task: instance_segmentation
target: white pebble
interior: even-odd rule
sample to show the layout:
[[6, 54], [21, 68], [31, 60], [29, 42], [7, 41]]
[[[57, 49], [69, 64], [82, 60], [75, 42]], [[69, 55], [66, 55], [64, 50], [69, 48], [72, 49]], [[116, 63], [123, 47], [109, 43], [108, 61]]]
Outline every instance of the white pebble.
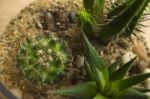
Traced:
[[122, 61], [124, 64], [128, 62], [136, 56], [133, 52], [131, 52], [129, 51], [125, 53], [122, 58]]

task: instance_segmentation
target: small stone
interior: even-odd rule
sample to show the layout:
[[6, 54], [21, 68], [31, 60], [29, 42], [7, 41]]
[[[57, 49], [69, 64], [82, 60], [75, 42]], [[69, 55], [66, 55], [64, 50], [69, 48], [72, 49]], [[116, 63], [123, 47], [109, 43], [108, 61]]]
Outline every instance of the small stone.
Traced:
[[56, 22], [56, 25], [59, 26], [62, 24], [60, 22]]
[[133, 52], [129, 51], [125, 53], [122, 58], [122, 61], [124, 64], [128, 62], [136, 56]]
[[149, 51], [149, 49], [150, 48], [146, 47], [146, 50]]
[[50, 12], [47, 12], [45, 18], [46, 28], [50, 31], [54, 31], [55, 29], [55, 20], [53, 16]]
[[39, 22], [38, 21], [37, 25], [41, 30], [43, 27], [41, 23]]
[[149, 63], [148, 63], [144, 61], [138, 61], [137, 65], [138, 65], [139, 70], [142, 72], [147, 68], [149, 67]]
[[75, 23], [76, 21], [76, 13], [74, 12], [70, 12], [68, 16], [69, 20], [69, 22]]
[[[150, 88], [150, 77], [144, 81], [144, 85], [146, 88]], [[150, 73], [150, 69], [148, 68], [144, 70], [143, 73]]]
[[84, 57], [79, 55], [78, 54], [75, 58], [74, 62], [75, 66], [78, 66], [76, 67], [80, 68], [84, 66]]

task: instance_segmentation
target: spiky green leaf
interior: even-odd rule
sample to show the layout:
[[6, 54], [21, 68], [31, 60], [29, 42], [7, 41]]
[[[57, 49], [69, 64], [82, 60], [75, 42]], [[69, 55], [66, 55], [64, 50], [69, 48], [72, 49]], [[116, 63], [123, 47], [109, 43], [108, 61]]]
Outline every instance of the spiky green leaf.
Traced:
[[145, 93], [150, 92], [150, 89], [146, 88], [135, 87], [131, 87], [134, 89], [142, 93]]
[[48, 93], [52, 94], [56, 94], [68, 96], [73, 96], [85, 99], [92, 99], [97, 93], [97, 86], [95, 82], [89, 82], [81, 84], [74, 86], [73, 86], [69, 88], [64, 88], [56, 90], [50, 90]]
[[101, 71], [97, 68], [95, 68], [93, 72], [93, 75], [95, 79], [94, 80], [96, 83], [100, 92], [104, 92], [104, 88], [105, 88], [107, 83], [104, 77], [104, 76]]
[[121, 60], [117, 60], [117, 61], [113, 63], [108, 67], [109, 75], [111, 75], [115, 70], [116, 72], [117, 67], [121, 64]]
[[91, 70], [90, 66], [86, 59], [85, 58], [84, 65], [85, 71], [88, 79], [90, 80], [94, 80], [92, 71]]
[[108, 66], [105, 61], [101, 58], [99, 54], [96, 50], [91, 44], [88, 40], [85, 34], [83, 33], [82, 32], [84, 42], [85, 56], [90, 66], [91, 70], [93, 70], [97, 68], [102, 72], [102, 74], [104, 77], [107, 83], [109, 80], [109, 74], [107, 68]]
[[99, 93], [92, 99], [110, 99], [104, 96]]
[[93, 11], [96, 18], [99, 19], [103, 14], [103, 12], [105, 0], [94, 0], [95, 2], [94, 3], [93, 10], [95, 11]]
[[[108, 21], [109, 20], [108, 22], [107, 20], [105, 25], [101, 27], [100, 34], [100, 40], [103, 41], [109, 40], [113, 37], [119, 34], [120, 33], [122, 33], [126, 35], [131, 35], [135, 27], [135, 26], [139, 20], [144, 11], [147, 6], [149, 2], [149, 0], [127, 0], [129, 1], [124, 3], [126, 4], [121, 5], [121, 8], [120, 6], [113, 11], [113, 14], [111, 11], [109, 15]], [[110, 17], [111, 14], [111, 19]], [[117, 25], [117, 29], [116, 27]]]
[[117, 90], [121, 91], [130, 87], [144, 81], [145, 80], [149, 77], [150, 77], [150, 73], [147, 73], [143, 74], [138, 74], [129, 78], [125, 79], [123, 79], [112, 82], [112, 90], [114, 88], [115, 89], [119, 89]]
[[94, 1], [95, 0], [83, 0], [84, 6], [86, 10], [92, 10], [93, 9]]
[[95, 19], [94, 18], [90, 13], [85, 10], [81, 11], [80, 10], [77, 14], [77, 19], [79, 24], [81, 28], [84, 32], [84, 33], [88, 34], [92, 34], [93, 32], [93, 27], [97, 25], [95, 24], [97, 24]]
[[111, 98], [114, 99], [148, 99], [148, 96], [138, 91], [131, 88], [128, 89], [117, 94], [113, 97]]
[[118, 80], [124, 78], [125, 75], [131, 67], [132, 65], [133, 67], [132, 63], [135, 61], [136, 57], [134, 58], [122, 66], [117, 70], [110, 75], [110, 81], [113, 81]]

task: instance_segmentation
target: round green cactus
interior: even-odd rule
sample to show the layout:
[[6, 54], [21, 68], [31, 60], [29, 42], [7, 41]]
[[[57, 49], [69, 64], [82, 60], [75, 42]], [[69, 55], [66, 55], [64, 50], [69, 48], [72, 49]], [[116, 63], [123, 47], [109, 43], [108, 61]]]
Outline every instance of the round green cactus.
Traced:
[[30, 38], [27, 39], [25, 43], [22, 44], [20, 49], [17, 55], [17, 67], [22, 71], [24, 76], [28, 79], [38, 84], [47, 83], [53, 83], [53, 82], [58, 80], [61, 75], [64, 74], [65, 66], [66, 61], [67, 63], [67, 55], [65, 51], [65, 47], [64, 47], [62, 42], [56, 37], [54, 33], [45, 34], [41, 34], [37, 36]]

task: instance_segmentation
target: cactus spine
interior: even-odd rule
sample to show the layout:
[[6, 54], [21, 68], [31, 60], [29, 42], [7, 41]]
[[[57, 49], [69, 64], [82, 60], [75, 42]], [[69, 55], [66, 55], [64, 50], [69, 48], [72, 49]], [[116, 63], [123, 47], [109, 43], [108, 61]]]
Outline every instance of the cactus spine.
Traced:
[[22, 71], [24, 76], [28, 79], [38, 84], [47, 83], [52, 83], [57, 80], [58, 80], [60, 75], [64, 74], [65, 66], [66, 61], [67, 63], [67, 55], [65, 51], [64, 51], [65, 49], [61, 41], [56, 37], [54, 33], [53, 33], [41, 34], [37, 36], [30, 38], [28, 38], [26, 42], [23, 44], [22, 44], [20, 49], [17, 55], [17, 67]]

